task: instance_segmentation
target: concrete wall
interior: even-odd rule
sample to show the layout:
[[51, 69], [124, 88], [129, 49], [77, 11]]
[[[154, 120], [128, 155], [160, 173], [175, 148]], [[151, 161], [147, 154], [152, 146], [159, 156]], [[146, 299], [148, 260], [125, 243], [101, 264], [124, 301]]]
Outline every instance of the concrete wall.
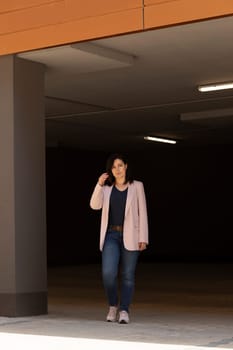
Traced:
[[44, 108], [44, 66], [20, 59], [12, 55], [0, 56], [0, 74], [1, 78], [0, 91], [0, 277], [0, 316], [18, 316], [47, 313], [47, 270], [45, 190], [45, 131]]
[[80, 41], [112, 36], [126, 33], [139, 31], [166, 26], [224, 16], [233, 15], [233, 0], [227, 0], [143, 0], [84, 0], [15, 0], [9, 1], [5, 0], [1, 0], [0, 5], [0, 55], [65, 44]]

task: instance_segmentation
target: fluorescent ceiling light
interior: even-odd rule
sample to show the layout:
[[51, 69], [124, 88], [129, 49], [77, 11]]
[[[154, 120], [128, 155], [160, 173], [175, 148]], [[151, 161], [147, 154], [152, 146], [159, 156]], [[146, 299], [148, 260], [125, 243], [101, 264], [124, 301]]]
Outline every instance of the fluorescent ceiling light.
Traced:
[[221, 90], [229, 89], [233, 89], [233, 82], [230, 82], [226, 83], [217, 83], [210, 85], [203, 85], [198, 87], [198, 90], [201, 92], [207, 92]]
[[145, 136], [144, 139], [146, 140], [158, 142], [173, 144], [176, 144], [176, 142], [177, 141], [168, 139], [155, 137], [149, 136]]

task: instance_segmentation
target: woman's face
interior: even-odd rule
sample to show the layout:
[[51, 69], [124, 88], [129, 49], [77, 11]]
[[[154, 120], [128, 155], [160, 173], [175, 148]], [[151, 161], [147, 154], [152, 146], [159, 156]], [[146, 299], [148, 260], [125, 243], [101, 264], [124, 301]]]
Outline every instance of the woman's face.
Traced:
[[112, 172], [113, 176], [117, 179], [125, 179], [127, 167], [127, 163], [126, 165], [121, 159], [115, 159], [115, 160], [112, 167]]

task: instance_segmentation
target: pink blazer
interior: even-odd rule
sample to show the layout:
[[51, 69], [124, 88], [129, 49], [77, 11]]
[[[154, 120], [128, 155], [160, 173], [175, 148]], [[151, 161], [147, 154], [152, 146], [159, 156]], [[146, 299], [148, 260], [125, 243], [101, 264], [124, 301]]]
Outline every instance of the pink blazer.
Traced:
[[[129, 185], [128, 190], [125, 210], [125, 214], [123, 230], [123, 237], [124, 245], [127, 250], [138, 250], [138, 243], [143, 242], [148, 243], [148, 222], [146, 201], [143, 183], [139, 181], [134, 181]], [[91, 197], [90, 204], [91, 208], [97, 210], [102, 209], [101, 219], [100, 234], [100, 243], [99, 241], [100, 250], [102, 251], [106, 233], [108, 225], [109, 209], [110, 196], [113, 186], [101, 186], [97, 183], [94, 189], [93, 193]]]

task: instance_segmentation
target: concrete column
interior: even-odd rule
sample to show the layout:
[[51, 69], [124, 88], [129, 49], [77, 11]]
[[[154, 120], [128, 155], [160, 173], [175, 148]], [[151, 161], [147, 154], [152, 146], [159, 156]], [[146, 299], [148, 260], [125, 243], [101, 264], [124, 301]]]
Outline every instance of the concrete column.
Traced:
[[44, 66], [39, 64], [21, 59], [12, 55], [0, 57], [0, 198], [0, 316], [18, 316], [35, 315], [47, 313], [47, 269], [46, 246], [45, 171], [45, 132], [44, 109]]

